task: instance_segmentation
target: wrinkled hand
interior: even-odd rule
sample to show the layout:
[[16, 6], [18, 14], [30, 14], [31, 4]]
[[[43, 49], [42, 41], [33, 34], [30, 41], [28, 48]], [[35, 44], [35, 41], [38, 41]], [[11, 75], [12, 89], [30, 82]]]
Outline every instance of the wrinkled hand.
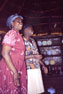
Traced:
[[48, 71], [47, 67], [43, 66], [43, 70], [46, 75], [48, 72]]
[[20, 78], [20, 75], [17, 73], [15, 73], [14, 76], [14, 82], [15, 86], [20, 86], [20, 80], [19, 82]]
[[35, 58], [40, 60], [41, 58], [42, 60], [42, 55], [34, 55]]

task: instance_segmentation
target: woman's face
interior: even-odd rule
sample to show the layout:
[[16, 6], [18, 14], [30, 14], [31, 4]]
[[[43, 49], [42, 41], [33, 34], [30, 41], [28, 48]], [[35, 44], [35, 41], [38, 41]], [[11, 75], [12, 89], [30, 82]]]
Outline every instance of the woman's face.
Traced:
[[27, 27], [24, 31], [25, 35], [30, 36], [32, 36], [34, 32], [33, 28], [31, 27]]
[[13, 28], [16, 30], [18, 30], [18, 31], [22, 29], [23, 24], [21, 19], [19, 17], [17, 18], [11, 23]]

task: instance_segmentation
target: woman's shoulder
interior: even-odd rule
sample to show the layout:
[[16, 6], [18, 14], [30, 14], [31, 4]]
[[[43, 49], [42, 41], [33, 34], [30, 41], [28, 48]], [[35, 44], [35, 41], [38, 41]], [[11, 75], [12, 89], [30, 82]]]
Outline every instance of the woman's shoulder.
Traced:
[[9, 30], [5, 35], [3, 39], [3, 40], [6, 39], [4, 40], [9, 39], [7, 40], [11, 39], [14, 39], [16, 35], [16, 32], [12, 30]]
[[15, 36], [16, 38], [15, 32], [12, 31], [14, 30], [9, 30], [5, 35], [3, 39], [2, 44], [6, 44], [11, 45], [15, 42]]
[[6, 34], [7, 35], [15, 34], [17, 33], [13, 30], [9, 30]]
[[15, 37], [16, 36], [16, 32], [14, 30], [10, 30], [5, 34], [4, 38], [8, 38]]

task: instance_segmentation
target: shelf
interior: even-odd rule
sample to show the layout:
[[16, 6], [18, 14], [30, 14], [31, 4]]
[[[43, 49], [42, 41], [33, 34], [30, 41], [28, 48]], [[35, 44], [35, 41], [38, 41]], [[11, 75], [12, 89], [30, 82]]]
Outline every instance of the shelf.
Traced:
[[39, 40], [40, 39], [49, 39], [52, 38], [50, 39], [57, 38], [63, 38], [63, 35], [45, 35], [43, 36], [34, 36], [34, 38]]
[[36, 37], [36, 40], [40, 53], [44, 56], [42, 62], [43, 60], [44, 64], [48, 67], [49, 72], [47, 76], [56, 77], [56, 76], [59, 77], [59, 76], [63, 77], [63, 45], [62, 41], [63, 39], [63, 35], [56, 35], [58, 36], [54, 35], [47, 35], [40, 37]]
[[60, 55], [44, 55], [44, 59], [46, 57], [56, 57], [63, 56], [63, 54], [58, 54]]
[[37, 47], [48, 47], [57, 46], [61, 46], [61, 42], [60, 44], [55, 45], [57, 44], [53, 45], [51, 45], [39, 46]]

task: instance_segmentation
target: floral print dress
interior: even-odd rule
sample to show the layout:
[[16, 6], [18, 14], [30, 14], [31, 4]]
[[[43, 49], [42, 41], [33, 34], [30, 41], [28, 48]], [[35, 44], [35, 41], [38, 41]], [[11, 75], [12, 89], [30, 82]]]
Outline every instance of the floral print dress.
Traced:
[[11, 47], [10, 57], [11, 57], [12, 62], [17, 70], [19, 71], [17, 72], [21, 74], [20, 81], [21, 86], [20, 87], [16, 87], [14, 84], [13, 77], [13, 72], [9, 70], [8, 66], [6, 65], [4, 60], [3, 58], [0, 62], [0, 94], [26, 94], [26, 86], [27, 88], [26, 79], [26, 68], [24, 60], [24, 54], [25, 48], [23, 40], [20, 34], [18, 33], [20, 32], [14, 31], [13, 29], [11, 30], [7, 33], [6, 34], [4, 37], [2, 44], [3, 45], [7, 45]]
[[[39, 54], [35, 41], [33, 38], [31, 38], [29, 39], [33, 42], [32, 43], [28, 41], [27, 40], [24, 36], [25, 48], [25, 55], [29, 55], [27, 56], [35, 54]], [[39, 63], [36, 59], [30, 58], [32, 59], [27, 59], [26, 62], [27, 69], [33, 69], [41, 67], [39, 65]]]

